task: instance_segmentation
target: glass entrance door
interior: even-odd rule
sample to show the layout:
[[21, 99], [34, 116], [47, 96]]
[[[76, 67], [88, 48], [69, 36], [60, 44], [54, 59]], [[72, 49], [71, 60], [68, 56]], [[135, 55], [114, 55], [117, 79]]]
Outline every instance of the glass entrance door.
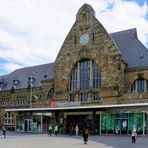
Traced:
[[32, 119], [26, 119], [24, 120], [25, 124], [24, 123], [25, 129], [24, 127], [25, 132], [32, 132]]
[[121, 119], [115, 119], [114, 128], [114, 133], [117, 134], [121, 134]]
[[128, 119], [122, 119], [121, 122], [121, 134], [127, 134], [128, 132]]
[[128, 132], [128, 119], [115, 119], [115, 125], [114, 123], [115, 127], [114, 128], [115, 134], [127, 134]]

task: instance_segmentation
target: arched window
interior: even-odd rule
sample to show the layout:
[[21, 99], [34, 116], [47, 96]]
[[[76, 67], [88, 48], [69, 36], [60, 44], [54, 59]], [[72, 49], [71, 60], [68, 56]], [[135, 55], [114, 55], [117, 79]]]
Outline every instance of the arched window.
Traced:
[[[92, 90], [100, 88], [100, 73], [98, 65], [93, 61], [92, 60], [84, 59], [86, 60], [82, 60], [76, 63], [73, 68], [71, 74], [69, 88], [72, 95], [70, 95], [70, 100], [74, 101], [74, 93], [77, 93], [75, 92], [80, 91], [80, 100], [84, 102], [87, 101], [88, 101], [88, 92], [91, 88]], [[96, 98], [100, 99], [97, 97], [93, 97], [95, 98], [94, 101]], [[94, 94], [97, 96], [97, 92]], [[98, 95], [99, 97], [99, 92]]]
[[148, 91], [148, 80], [147, 80], [143, 78], [140, 78], [138, 79], [133, 82], [131, 92], [134, 93], [143, 93]]
[[55, 89], [51, 88], [48, 94], [48, 100], [52, 100], [53, 98], [54, 90]]

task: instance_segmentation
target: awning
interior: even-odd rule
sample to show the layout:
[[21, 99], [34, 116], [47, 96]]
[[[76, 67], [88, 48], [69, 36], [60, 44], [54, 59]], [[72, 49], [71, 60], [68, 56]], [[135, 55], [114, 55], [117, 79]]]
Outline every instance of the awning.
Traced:
[[140, 107], [148, 107], [148, 103], [137, 103], [133, 104], [120, 104], [104, 105], [94, 105], [90, 106], [92, 105], [88, 106], [72, 106], [68, 107], [67, 106], [65, 107], [46, 108], [16, 108], [10, 109], [12, 108], [8, 109], [5, 109], [5, 111], [10, 111], [8, 112], [14, 111], [12, 112], [16, 111], [15, 112], [19, 111], [17, 112], [22, 111], [49, 111], [64, 110], [75, 110], [79, 109], [83, 110], [88, 109], [100, 109], [115, 108], [125, 108]]

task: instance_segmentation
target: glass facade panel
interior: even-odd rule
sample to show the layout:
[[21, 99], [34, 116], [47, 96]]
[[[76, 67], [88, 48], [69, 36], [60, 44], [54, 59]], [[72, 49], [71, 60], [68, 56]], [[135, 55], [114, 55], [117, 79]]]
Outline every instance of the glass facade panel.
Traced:
[[28, 132], [41, 133], [42, 131], [41, 122], [41, 118], [42, 120], [41, 116], [37, 116], [35, 115], [30, 118], [26, 118], [25, 116], [21, 115], [20, 116], [16, 116], [16, 131], [19, 132]]
[[101, 114], [101, 133], [104, 134], [113, 134], [114, 130], [114, 114]]
[[133, 128], [134, 125], [137, 129], [137, 127], [138, 125], [141, 129], [142, 131], [143, 127], [143, 113], [130, 113], [129, 116], [129, 127], [128, 125], [129, 129], [128, 128], [130, 134]]
[[16, 131], [19, 132], [24, 132], [24, 117], [22, 116], [16, 116]]
[[121, 118], [121, 114], [117, 113], [116, 115], [115, 113], [115, 118]]
[[41, 128], [41, 116], [33, 116], [32, 130], [34, 132], [40, 133], [42, 131]]
[[131, 134], [132, 130], [133, 130], [133, 126], [138, 127], [140, 127], [141, 131], [142, 134], [143, 130], [142, 132], [143, 128], [143, 113], [133, 113], [125, 114], [127, 113], [123, 113], [119, 114], [101, 114], [101, 134]]
[[123, 118], [128, 118], [128, 114], [124, 113], [122, 113], [121, 116]]
[[146, 134], [148, 134], [148, 125], [147, 127], [148, 123], [148, 114], [146, 112], [146, 124], [145, 122], [146, 128]]

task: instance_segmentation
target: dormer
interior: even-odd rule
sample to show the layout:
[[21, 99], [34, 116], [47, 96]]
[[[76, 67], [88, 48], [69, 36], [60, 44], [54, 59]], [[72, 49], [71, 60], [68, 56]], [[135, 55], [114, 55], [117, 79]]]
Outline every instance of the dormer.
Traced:
[[13, 85], [18, 85], [20, 82], [20, 80], [15, 80], [17, 79], [13, 80]]
[[36, 79], [34, 77], [30, 76], [29, 78], [28, 76], [28, 85], [27, 89], [29, 90], [33, 87], [33, 83], [34, 83]]
[[2, 87], [3, 89], [6, 84], [5, 80], [6, 79], [2, 78], [0, 80], [0, 90], [2, 90]]

